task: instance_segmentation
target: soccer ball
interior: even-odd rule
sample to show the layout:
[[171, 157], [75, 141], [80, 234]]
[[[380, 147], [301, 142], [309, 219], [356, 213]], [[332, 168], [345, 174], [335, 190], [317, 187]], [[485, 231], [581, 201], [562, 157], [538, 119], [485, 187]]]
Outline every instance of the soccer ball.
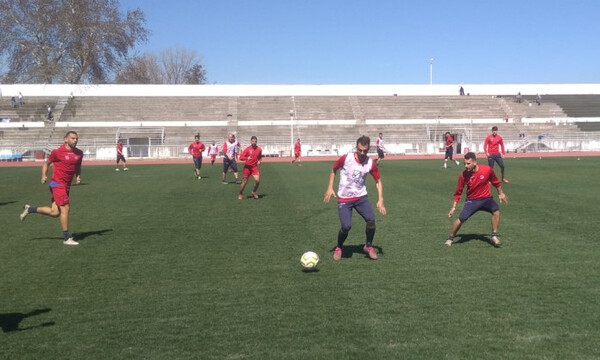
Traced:
[[319, 261], [319, 257], [315, 252], [309, 251], [303, 254], [300, 260], [301, 265], [304, 270], [314, 270], [316, 267]]

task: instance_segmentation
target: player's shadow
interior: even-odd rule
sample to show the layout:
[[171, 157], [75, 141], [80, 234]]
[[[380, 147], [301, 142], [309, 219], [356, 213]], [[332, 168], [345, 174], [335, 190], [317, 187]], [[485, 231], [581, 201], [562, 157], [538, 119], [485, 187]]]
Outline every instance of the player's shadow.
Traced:
[[18, 201], [7, 201], [5, 202], [0, 202], [0, 206], [3, 206], [15, 203]]
[[455, 238], [454, 244], [458, 244], [465, 243], [472, 241], [481, 241], [489, 244], [489, 238], [480, 234], [463, 234], [461, 235], [457, 235]]
[[101, 229], [103, 230], [98, 230], [83, 232], [73, 233], [72, 236], [74, 240], [79, 241], [86, 239], [88, 237], [97, 235], [100, 236], [104, 235], [106, 233], [113, 231], [113, 229]]
[[43, 309], [37, 309], [32, 311], [28, 313], [0, 313], [0, 326], [5, 333], [10, 332], [17, 331], [21, 331], [44, 327], [51, 326], [55, 325], [55, 321], [47, 322], [22, 328], [19, 327], [21, 322], [26, 318], [46, 313], [52, 311], [48, 307]]
[[[258, 199], [261, 199], [268, 196], [267, 194], [258, 194]], [[254, 199], [252, 195], [245, 195], [245, 199]]]
[[[368, 258], [368, 254], [363, 251], [364, 244], [359, 244], [361, 245], [345, 245], [342, 249], [342, 258], [350, 258], [356, 254]], [[382, 255], [384, 254], [383, 249], [379, 246], [373, 245], [374, 249], [375, 248], [378, 255]], [[334, 251], [335, 247], [331, 249], [331, 253], [332, 252]]]

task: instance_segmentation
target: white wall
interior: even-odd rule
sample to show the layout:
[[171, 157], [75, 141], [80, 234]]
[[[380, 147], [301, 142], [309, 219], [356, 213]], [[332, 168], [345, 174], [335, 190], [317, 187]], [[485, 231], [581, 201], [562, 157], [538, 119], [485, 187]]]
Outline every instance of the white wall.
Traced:
[[[395, 94], [399, 96], [409, 96], [458, 95], [459, 85], [339, 85], [64, 85], [0, 84], [3, 97], [17, 96], [20, 91], [25, 97], [30, 96], [70, 96], [71, 92], [75, 96], [391, 96]], [[548, 94], [562, 95], [581, 94], [600, 94], [600, 84], [525, 84], [477, 85], [463, 84], [466, 93], [473, 95], [515, 95], [520, 91], [523, 95]]]

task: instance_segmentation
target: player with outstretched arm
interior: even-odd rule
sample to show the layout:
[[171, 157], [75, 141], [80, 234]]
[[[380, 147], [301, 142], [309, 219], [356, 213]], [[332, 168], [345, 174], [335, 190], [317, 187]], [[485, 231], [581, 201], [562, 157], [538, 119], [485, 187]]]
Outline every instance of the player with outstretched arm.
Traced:
[[256, 191], [260, 183], [260, 175], [259, 168], [262, 158], [262, 149], [257, 144], [257, 136], [251, 136], [251, 145], [244, 149], [240, 155], [240, 161], [245, 161], [245, 163], [242, 174], [243, 179], [240, 187], [240, 191], [238, 195], [238, 199], [242, 200], [244, 190], [250, 176], [252, 176], [254, 180], [254, 184], [252, 192], [253, 199], [258, 199], [259, 197]]

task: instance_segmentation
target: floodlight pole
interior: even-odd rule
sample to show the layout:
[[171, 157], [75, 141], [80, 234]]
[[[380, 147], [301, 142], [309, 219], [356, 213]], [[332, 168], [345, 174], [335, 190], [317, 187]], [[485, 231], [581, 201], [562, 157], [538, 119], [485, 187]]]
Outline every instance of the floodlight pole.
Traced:
[[294, 111], [292, 108], [289, 112], [290, 118], [290, 130], [291, 138], [290, 136], [291, 142], [291, 155], [293, 158], [294, 154], [294, 148], [293, 129], [294, 115]]
[[430, 58], [430, 85], [434, 84], [433, 83], [433, 63], [434, 59], [432, 58]]

